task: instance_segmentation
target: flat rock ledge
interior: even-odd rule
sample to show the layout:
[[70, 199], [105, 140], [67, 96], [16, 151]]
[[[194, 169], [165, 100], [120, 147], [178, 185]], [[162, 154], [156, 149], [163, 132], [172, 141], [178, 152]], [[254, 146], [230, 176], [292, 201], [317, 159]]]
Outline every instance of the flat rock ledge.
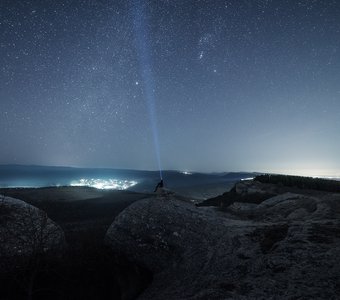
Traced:
[[309, 199], [305, 196], [287, 193], [267, 200], [259, 205], [248, 205], [236, 204], [229, 212], [223, 213], [213, 208], [205, 207], [198, 208], [173, 196], [147, 199], [136, 202], [123, 211], [115, 220], [107, 232], [106, 240], [113, 250], [123, 254], [132, 261], [145, 267], [153, 273], [153, 280], [151, 284], [138, 299], [302, 299], [336, 299], [340, 293], [340, 212], [339, 197], [325, 197], [325, 199]]

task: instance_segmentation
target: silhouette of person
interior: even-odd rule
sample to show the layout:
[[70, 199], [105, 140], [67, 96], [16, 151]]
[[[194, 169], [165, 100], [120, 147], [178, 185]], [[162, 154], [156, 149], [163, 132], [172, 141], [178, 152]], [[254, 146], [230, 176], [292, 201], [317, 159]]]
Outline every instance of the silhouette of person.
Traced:
[[157, 192], [158, 189], [163, 189], [164, 185], [162, 178], [161, 180], [157, 185], [155, 188], [154, 192]]

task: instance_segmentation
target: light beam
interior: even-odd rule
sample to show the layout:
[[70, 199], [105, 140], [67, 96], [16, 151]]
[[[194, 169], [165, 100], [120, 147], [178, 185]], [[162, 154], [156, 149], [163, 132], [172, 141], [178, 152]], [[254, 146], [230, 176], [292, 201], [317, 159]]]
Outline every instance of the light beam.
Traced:
[[150, 43], [146, 19], [147, 15], [145, 11], [145, 4], [143, 0], [132, 0], [132, 9], [133, 21], [136, 44], [137, 52], [140, 68], [141, 75], [143, 83], [150, 121], [150, 124], [152, 131], [154, 146], [161, 180], [162, 178], [162, 172], [160, 152], [159, 141], [159, 137], [157, 124], [156, 109], [156, 101], [154, 93], [155, 91], [155, 81], [153, 76], [151, 59], [150, 50]]

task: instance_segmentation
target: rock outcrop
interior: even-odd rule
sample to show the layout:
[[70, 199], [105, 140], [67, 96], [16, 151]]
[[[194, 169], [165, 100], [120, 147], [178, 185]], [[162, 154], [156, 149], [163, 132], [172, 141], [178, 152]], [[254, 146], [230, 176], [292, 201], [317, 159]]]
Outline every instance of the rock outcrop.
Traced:
[[272, 185], [264, 185], [259, 182], [251, 180], [243, 180], [245, 181], [241, 181], [235, 185], [234, 189], [236, 193], [242, 195], [259, 193], [264, 194], [266, 193], [271, 194], [275, 194], [277, 189], [276, 186]]
[[61, 251], [65, 248], [65, 240], [63, 231], [58, 225], [48, 218], [46, 213], [39, 209], [20, 200], [14, 198], [1, 196], [0, 201], [0, 249], [1, 271], [10, 271], [11, 268], [17, 268], [17, 263], [24, 263], [25, 258], [29, 259], [38, 255], [51, 253], [59, 255]]
[[[136, 202], [123, 211], [116, 219], [109, 229], [106, 236], [107, 243], [116, 251], [123, 253], [132, 261], [144, 266], [153, 272], [153, 282], [138, 299], [328, 299], [336, 299], [340, 292], [340, 196], [331, 194], [315, 197], [292, 193], [286, 193], [266, 200], [259, 204], [234, 203], [225, 213], [210, 207], [198, 207], [174, 197], [152, 198]], [[257, 193], [261, 190], [261, 183], [251, 188]]]

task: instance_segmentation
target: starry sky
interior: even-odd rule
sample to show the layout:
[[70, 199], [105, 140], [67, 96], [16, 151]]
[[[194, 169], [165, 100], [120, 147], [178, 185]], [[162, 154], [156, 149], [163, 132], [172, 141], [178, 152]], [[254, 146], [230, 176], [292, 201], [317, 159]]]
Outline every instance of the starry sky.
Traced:
[[104, 167], [155, 170], [159, 168], [208, 172], [217, 171], [256, 171], [311, 175], [340, 175], [340, 2], [335, 0], [253, 0], [224, 1], [220, 0], [52, 0], [0, 0], [0, 164], [31, 164], [88, 167]]

